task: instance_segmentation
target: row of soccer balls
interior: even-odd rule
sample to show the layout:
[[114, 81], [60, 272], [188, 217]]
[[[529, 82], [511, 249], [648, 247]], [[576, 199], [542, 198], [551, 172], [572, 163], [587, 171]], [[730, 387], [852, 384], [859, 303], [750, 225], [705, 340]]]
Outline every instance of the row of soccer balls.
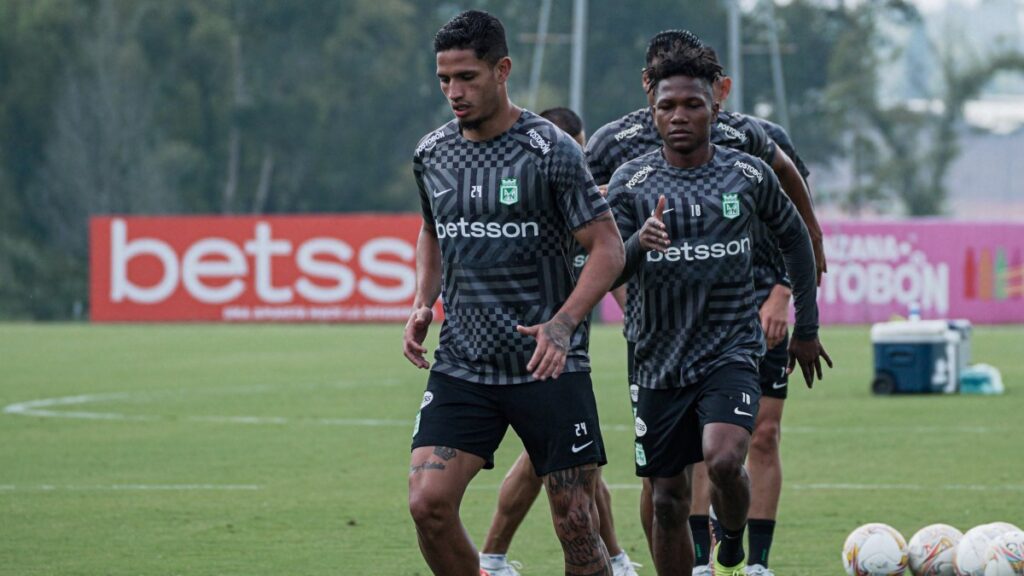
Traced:
[[845, 540], [842, 558], [848, 576], [902, 576], [908, 568], [914, 576], [1024, 576], [1024, 532], [1014, 525], [1002, 521], [973, 527], [965, 534], [947, 524], [935, 524], [922, 528], [910, 539], [909, 546], [901, 534], [890, 526], [880, 523], [866, 524], [855, 529]]

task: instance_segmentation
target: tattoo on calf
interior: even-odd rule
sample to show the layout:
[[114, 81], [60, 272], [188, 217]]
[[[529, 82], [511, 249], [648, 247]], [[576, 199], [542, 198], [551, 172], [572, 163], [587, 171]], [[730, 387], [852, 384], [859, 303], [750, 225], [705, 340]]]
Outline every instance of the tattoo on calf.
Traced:
[[550, 494], [554, 496], [565, 492], [588, 489], [592, 488], [595, 482], [596, 468], [581, 468], [577, 467], [556, 471], [551, 473], [546, 477], [546, 481]]
[[433, 450], [433, 454], [439, 457], [444, 461], [448, 461], [457, 456], [457, 451], [453, 448], [441, 446], [435, 446]]

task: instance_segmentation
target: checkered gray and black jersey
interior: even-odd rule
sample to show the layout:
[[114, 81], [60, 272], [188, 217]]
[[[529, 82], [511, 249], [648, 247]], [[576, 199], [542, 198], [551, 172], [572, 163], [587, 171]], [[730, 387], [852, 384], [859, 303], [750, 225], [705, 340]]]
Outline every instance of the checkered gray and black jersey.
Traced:
[[[587, 162], [597, 185], [607, 184], [616, 170], [625, 163], [662, 146], [662, 141], [658, 133], [649, 108], [641, 108], [603, 126], [592, 135], [587, 144]], [[751, 117], [737, 113], [720, 112], [711, 132], [712, 143], [744, 152], [771, 164], [775, 154], [774, 145], [761, 126]], [[764, 302], [773, 286], [779, 283], [789, 285], [776, 243], [759, 224], [754, 257], [754, 278], [759, 302]], [[626, 308], [624, 312], [624, 336], [630, 342], [637, 342], [639, 327], [639, 306], [634, 282], [627, 283]]]
[[634, 352], [636, 384], [649, 388], [671, 388], [697, 384], [713, 369], [730, 362], [744, 362], [756, 368], [765, 347], [752, 281], [753, 229], [756, 222], [764, 222], [779, 240], [794, 278], [798, 316], [794, 336], [811, 339], [818, 334], [814, 262], [808, 233], [796, 210], [780, 188], [777, 179], [765, 163], [746, 154], [714, 145], [711, 162], [689, 170], [669, 166], [659, 149], [626, 163], [613, 174], [608, 198], [623, 238], [630, 238], [639, 231], [663, 194], [666, 198], [665, 224], [672, 244], [666, 252], [628, 253], [629, 264], [638, 266], [635, 279], [639, 296], [639, 335]]
[[[610, 209], [589, 176], [580, 147], [551, 122], [526, 110], [508, 131], [486, 143], [466, 140], [454, 120], [422, 138], [414, 155], [414, 174], [419, 188], [424, 222], [438, 237], [442, 259], [442, 294], [445, 316], [432, 370], [476, 383], [496, 385], [525, 383], [533, 379], [526, 367], [536, 345], [534, 338], [517, 333], [516, 325], [530, 326], [551, 320], [576, 286], [570, 259], [572, 232]], [[583, 321], [572, 336], [564, 372], [589, 372], [588, 324]]]

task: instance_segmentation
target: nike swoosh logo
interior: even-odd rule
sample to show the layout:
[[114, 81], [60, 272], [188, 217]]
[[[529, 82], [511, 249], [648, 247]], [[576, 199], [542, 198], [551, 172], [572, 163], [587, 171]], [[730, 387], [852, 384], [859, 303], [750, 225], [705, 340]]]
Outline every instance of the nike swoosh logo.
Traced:
[[441, 191], [434, 191], [432, 195], [436, 198], [441, 196], [453, 190], [451, 189], [453, 188], [449, 188]]
[[789, 384], [787, 382], [783, 382], [779, 383], [780, 382], [776, 382], [772, 384], [773, 389], [780, 389], [785, 387]]
[[739, 408], [734, 408], [734, 412], [736, 415], [752, 417], [752, 414], [739, 410]]
[[573, 454], [577, 453], [581, 451], [590, 445], [594, 443], [594, 441], [592, 440], [580, 446], [576, 446], [574, 443], [571, 447], [571, 450]]

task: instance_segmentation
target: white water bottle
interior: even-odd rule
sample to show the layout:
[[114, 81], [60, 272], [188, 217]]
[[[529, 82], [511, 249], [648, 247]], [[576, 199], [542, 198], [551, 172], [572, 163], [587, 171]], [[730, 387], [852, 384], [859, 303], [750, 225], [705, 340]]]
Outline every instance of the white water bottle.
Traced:
[[908, 321], [917, 321], [921, 319], [920, 310], [920, 304], [917, 302], [911, 302], [908, 306]]

